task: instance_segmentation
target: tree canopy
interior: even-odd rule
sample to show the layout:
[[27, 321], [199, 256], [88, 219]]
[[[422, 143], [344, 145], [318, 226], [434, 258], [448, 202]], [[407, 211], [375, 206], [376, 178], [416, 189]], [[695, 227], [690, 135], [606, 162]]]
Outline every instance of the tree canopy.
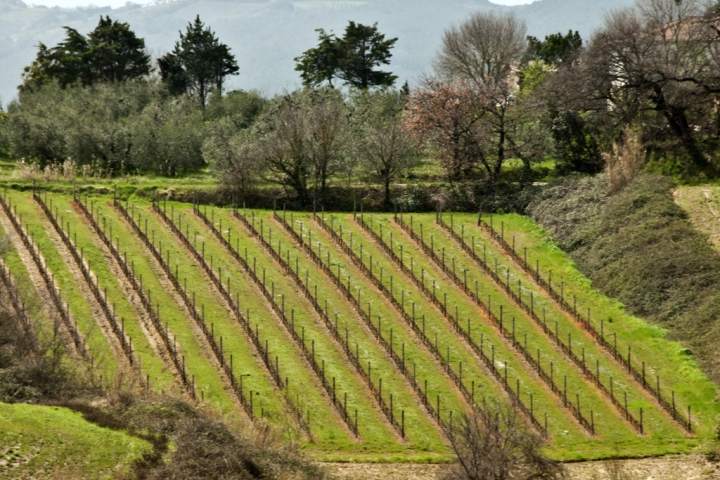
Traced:
[[66, 38], [55, 47], [49, 48], [41, 42], [38, 46], [38, 53], [33, 63], [24, 69], [22, 90], [35, 88], [56, 80], [62, 86], [79, 82], [84, 85], [90, 85], [98, 81], [115, 82], [140, 78], [150, 74], [150, 57], [145, 51], [145, 40], [137, 37], [127, 23], [111, 20], [109, 16], [101, 17], [97, 27], [86, 37], [73, 28], [65, 27]]
[[296, 59], [296, 70], [300, 72], [304, 86], [315, 87], [327, 82], [330, 87], [335, 78], [342, 80], [347, 85], [362, 89], [380, 86], [392, 86], [397, 78], [389, 72], [378, 69], [382, 65], [388, 65], [392, 56], [391, 51], [398, 39], [386, 39], [386, 36], [378, 31], [377, 23], [368, 26], [350, 21], [342, 38], [327, 33], [322, 29], [317, 30], [319, 37], [318, 47], [309, 49]]
[[239, 75], [239, 68], [234, 56], [227, 45], [219, 41], [214, 32], [201, 21], [198, 14], [194, 22], [189, 22], [185, 33], [180, 32], [180, 38], [175, 44], [173, 51], [166, 54], [158, 60], [161, 78], [168, 86], [171, 92], [176, 94], [185, 93], [198, 99], [200, 105], [204, 108], [210, 93], [214, 91], [222, 92], [224, 80], [227, 75]]
[[549, 64], [558, 64], [574, 55], [577, 55], [582, 47], [583, 42], [579, 32], [570, 30], [565, 36], [560, 33], [550, 34], [542, 41], [532, 36], [527, 37], [529, 48], [529, 53], [532, 59], [539, 60]]

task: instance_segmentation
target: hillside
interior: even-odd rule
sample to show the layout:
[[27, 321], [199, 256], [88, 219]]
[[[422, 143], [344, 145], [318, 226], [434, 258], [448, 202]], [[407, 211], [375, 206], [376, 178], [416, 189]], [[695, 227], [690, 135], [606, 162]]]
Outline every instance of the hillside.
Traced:
[[32, 478], [36, 479], [55, 478], [82, 478], [86, 479], [109, 478], [128, 472], [131, 462], [150, 449], [150, 445], [139, 438], [98, 426], [83, 419], [81, 414], [64, 408], [32, 405], [0, 403], [0, 479]]
[[198, 14], [236, 54], [242, 73], [228, 83], [229, 88], [258, 89], [270, 94], [293, 88], [299, 83], [292, 60], [316, 42], [315, 28], [340, 31], [349, 19], [365, 23], [379, 22], [382, 32], [399, 38], [391, 68], [400, 78], [411, 82], [423, 72], [429, 70], [443, 31], [447, 26], [464, 18], [469, 13], [480, 9], [513, 10], [527, 21], [530, 35], [541, 36], [554, 32], [577, 28], [585, 38], [601, 24], [603, 11], [632, 4], [632, 0], [609, 0], [602, 2], [587, 0], [542, 0], [526, 6], [503, 7], [492, 4], [487, 0], [382, 0], [359, 1], [274, 0], [264, 1], [182, 0], [143, 7], [131, 4], [116, 10], [108, 8], [65, 9], [28, 6], [20, 0], [0, 0], [0, 97], [4, 105], [14, 97], [23, 67], [33, 60], [38, 42], [54, 45], [63, 37], [62, 26], [70, 26], [84, 33], [93, 29], [100, 15], [108, 15], [129, 22], [139, 35], [145, 38], [148, 49], [157, 56], [171, 48], [181, 29]]

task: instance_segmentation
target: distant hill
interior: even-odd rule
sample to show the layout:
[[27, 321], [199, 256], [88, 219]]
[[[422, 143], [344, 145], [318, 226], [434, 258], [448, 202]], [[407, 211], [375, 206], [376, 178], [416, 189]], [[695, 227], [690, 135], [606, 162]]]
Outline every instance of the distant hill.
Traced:
[[101, 14], [129, 22], [132, 28], [145, 39], [148, 49], [157, 57], [171, 48], [180, 30], [198, 14], [235, 53], [241, 68], [241, 75], [229, 81], [228, 88], [258, 89], [269, 94], [296, 87], [299, 83], [292, 59], [314, 45], [317, 37], [315, 29], [342, 31], [349, 20], [365, 23], [379, 22], [379, 29], [390, 36], [399, 37], [391, 68], [402, 80], [413, 81], [421, 72], [429, 70], [443, 31], [447, 26], [460, 21], [471, 12], [487, 9], [512, 10], [527, 21], [530, 34], [540, 36], [559, 31], [579, 30], [585, 39], [601, 24], [604, 11], [632, 4], [634, 0], [542, 0], [526, 6], [506, 7], [495, 5], [486, 0], [337, 0], [333, 1], [313, 0], [180, 0], [148, 6], [129, 4], [120, 9], [100, 8], [65, 9], [28, 6], [20, 0], [0, 0], [0, 97], [5, 105], [14, 97], [23, 67], [33, 61], [39, 41], [54, 46], [63, 36], [62, 26], [68, 25], [85, 34], [94, 28]]

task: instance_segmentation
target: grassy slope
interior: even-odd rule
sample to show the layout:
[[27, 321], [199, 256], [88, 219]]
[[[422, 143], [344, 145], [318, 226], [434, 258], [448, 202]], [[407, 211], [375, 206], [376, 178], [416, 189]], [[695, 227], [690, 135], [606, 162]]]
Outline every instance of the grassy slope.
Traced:
[[[325, 326], [307, 301], [297, 289], [293, 281], [282, 272], [279, 267], [267, 254], [257, 241], [251, 239], [240, 246], [243, 250], [247, 247], [250, 258], [257, 257], [257, 275], [265, 268], [266, 286], [274, 283], [277, 300], [281, 301], [281, 294], [284, 298], [286, 311], [295, 310], [295, 327], [298, 332], [304, 327], [307, 345], [314, 340], [316, 355], [326, 361], [326, 379], [336, 378], [338, 395], [348, 394], [348, 411], [353, 414], [357, 407], [361, 432], [365, 444], [359, 450], [371, 453], [396, 453], [403, 449], [397, 441], [397, 434], [387, 423], [384, 416], [379, 411], [362, 381], [358, 377], [355, 371], [346, 361], [343, 349], [330, 335]], [[243, 238], [249, 239], [237, 220], [233, 220], [233, 231], [241, 234]], [[260, 229], [260, 216], [257, 217], [256, 227]], [[229, 223], [229, 212], [225, 211]], [[266, 216], [262, 212], [257, 212], [259, 215]]]
[[[599, 293], [585, 276], [579, 272], [570, 258], [549, 237], [548, 233], [526, 217], [514, 214], [495, 217], [496, 221], [503, 221], [507, 235], [515, 235], [516, 249], [528, 248], [528, 261], [539, 259], [541, 272], [552, 270], [554, 283], [564, 282], [566, 296], [577, 295], [578, 307], [591, 308], [593, 319], [605, 318], [606, 332], [617, 332], [619, 350], [631, 345], [635, 360], [644, 360], [650, 371], [661, 376], [662, 387], [667, 397], [669, 390], [674, 390], [679, 407], [691, 405], [700, 439], [711, 436], [720, 407], [715, 401], [718, 388], [701, 372], [692, 356], [687, 355], [687, 350], [680, 344], [666, 339], [668, 332], [626, 312], [622, 304]], [[674, 450], [685, 451], [698, 443], [694, 438], [666, 445], [668, 453]], [[456, 215], [456, 220], [470, 223], [477, 220], [475, 215]], [[629, 454], [639, 454], [644, 448], [640, 445]]]
[[[186, 282], [188, 292], [195, 297], [195, 301], [198, 311], [204, 311], [206, 323], [210, 325], [217, 341], [222, 335], [224, 355], [229, 359], [229, 355], [233, 354], [233, 366], [238, 375], [242, 374], [249, 375], [242, 381], [246, 395], [252, 390], [254, 396], [253, 409], [256, 415], [268, 417], [271, 422], [282, 424], [285, 420], [285, 408], [274, 384], [266, 374], [259, 359], [255, 358], [249, 342], [245, 337], [239, 326], [226, 308], [215, 288], [199, 266], [160, 218], [149, 210], [142, 209], [143, 223], [147, 218], [150, 237], [154, 231], [155, 244], [165, 257], [170, 251], [170, 264], [176, 267], [181, 282]], [[207, 355], [214, 355], [209, 350]], [[187, 322], [193, 322], [188, 317]]]
[[[399, 246], [403, 245], [403, 252], [406, 264], [410, 264], [410, 258], [413, 258], [413, 269], [419, 272], [423, 270], [428, 284], [435, 280], [437, 296], [444, 299], [446, 293], [448, 309], [454, 310], [454, 306], [458, 305], [458, 312], [461, 319], [471, 318], [472, 335], [476, 338], [483, 334], [486, 344], [494, 344], [496, 357], [499, 367], [503, 369], [506, 361], [510, 362], [509, 382], [514, 388], [519, 378], [521, 391], [525, 402], [529, 404], [529, 395], [532, 391], [535, 409], [541, 419], [546, 412], [549, 418], [549, 427], [554, 441], [558, 444], [571, 444], [576, 446], [576, 452], [569, 452], [570, 458], [584, 448], [592, 449], [596, 448], [597, 441], [588, 438], [569, 418], [568, 414], [558, 401], [537, 378], [535, 374], [526, 370], [522, 364], [519, 356], [499, 335], [496, 328], [486, 323], [477, 307], [466, 299], [463, 295], [444, 275], [431, 261], [424, 258], [409, 239], [389, 221], [390, 216], [375, 216], [374, 222], [377, 233], [383, 223], [383, 236], [386, 242], [390, 242], [390, 231], [392, 231], [395, 251], [399, 253]], [[588, 402], [587, 388], [581, 393], [581, 401], [587, 405], [583, 407], [587, 417], [591, 408], [596, 412], [596, 427], [597, 417], [605, 413], [605, 417], [610, 417], [616, 430], [628, 438], [627, 428], [609, 414], [602, 402]], [[573, 399], [579, 380], [573, 384], [570, 380], [573, 373], [570, 369], [566, 369], [569, 379], [569, 398]], [[501, 294], [495, 293], [493, 297], [493, 304], [507, 303]], [[508, 314], [505, 318], [509, 320], [513, 312], [506, 310]], [[462, 328], [467, 331], [466, 322], [460, 322]], [[557, 373], [563, 372], [560, 362]], [[598, 432], [602, 435], [602, 431], [598, 427]], [[516, 312], [518, 319], [520, 314]]]
[[720, 187], [714, 186], [683, 186], [675, 189], [674, 194], [675, 202], [687, 212], [694, 227], [708, 236], [708, 241], [720, 252]]
[[[393, 393], [394, 415], [398, 416], [400, 411], [404, 411], [407, 434], [414, 447], [424, 451], [441, 451], [442, 440], [434, 424], [429, 420], [413, 398], [412, 390], [383, 349], [379, 345], [351, 305], [334, 285], [325, 278], [325, 274], [306, 255], [277, 222], [273, 227], [273, 238], [281, 241], [284, 257], [289, 258], [290, 265], [297, 265], [302, 279], [307, 272], [311, 290], [317, 285], [318, 299], [328, 301], [330, 311], [337, 316], [340, 331], [347, 331], [350, 339], [351, 349], [354, 344], [363, 364], [371, 361], [374, 383], [379, 378], [383, 378], [383, 399], [389, 403], [389, 395]], [[393, 336], [395, 348], [403, 348], [403, 342], [398, 343]], [[406, 362], [411, 362], [412, 358], [406, 356]]]
[[65, 222], [71, 222], [71, 234], [76, 245], [81, 250], [83, 255], [89, 262], [90, 268], [97, 277], [100, 288], [107, 296], [109, 303], [114, 306], [115, 315], [119, 321], [125, 320], [124, 327], [127, 334], [133, 342], [133, 349], [140, 363], [144, 374], [149, 374], [153, 380], [152, 386], [159, 391], [164, 389], [176, 387], [174, 379], [167, 366], [155, 353], [141, 327], [138, 313], [126, 297], [118, 282], [109, 267], [109, 262], [114, 262], [112, 256], [103, 249], [99, 237], [96, 244], [91, 234], [92, 228], [84, 216], [71, 203], [72, 198], [58, 195], [50, 195], [47, 202], [52, 198], [54, 204], [65, 218]]
[[[222, 268], [224, 278], [231, 277], [231, 291], [239, 296], [241, 307], [253, 324], [257, 325], [261, 340], [266, 341], [271, 355], [277, 357], [280, 368], [280, 375], [290, 381], [290, 398], [302, 411], [310, 413], [310, 427], [316, 443], [307, 447], [328, 452], [335, 450], [354, 450], [355, 444], [341, 419], [329, 402], [311, 368], [280, 323], [272, 314], [262, 295], [235, 260], [231, 258], [207, 228], [188, 211], [178, 209], [182, 214], [182, 229], [189, 228], [188, 233], [194, 240], [196, 233], [198, 249], [204, 241], [207, 259], [212, 256], [214, 266]], [[330, 415], [319, 421], [317, 412], [330, 411]], [[247, 243], [249, 239], [243, 239], [243, 245]], [[186, 209], [187, 205], [177, 206]], [[236, 235], [235, 240], [241, 240]]]
[[224, 414], [237, 413], [236, 403], [226, 390], [224, 383], [204, 349], [195, 337], [194, 331], [183, 309], [175, 303], [174, 297], [164, 289], [164, 285], [159, 281], [165, 274], [155, 264], [139, 240], [113, 209], [102, 202], [96, 202], [95, 209], [101, 205], [101, 216], [107, 219], [108, 230], [112, 225], [114, 236], [120, 238], [120, 249], [127, 255], [128, 261], [132, 261], [137, 276], [141, 276], [143, 288], [151, 293], [152, 302], [161, 305], [160, 314], [161, 320], [166, 323], [171, 336], [177, 338], [178, 348], [185, 359], [186, 370], [189, 376], [195, 376], [195, 388], [198, 396]]
[[[570, 333], [574, 352], [584, 351], [587, 364], [591, 370], [595, 371], [599, 360], [601, 380], [609, 386], [609, 376], [612, 376], [615, 393], [620, 399], [627, 391], [629, 408], [635, 417], [639, 419], [639, 409], [643, 408], [644, 425], [651, 438], [642, 440], [619, 430], [600, 416], [595, 418], [596, 428], [605, 439], [621, 445], [623, 449], [634, 449], [641, 444], [646, 448], [650, 442], [661, 448], [667, 448], [671, 445], [685, 442], [685, 434], [655, 404], [617, 364], [609, 359], [592, 340], [553, 303], [542, 297], [540, 290], [534, 287], [525, 275], [505, 258], [480, 230], [468, 221], [465, 225], [466, 235], [475, 237], [477, 251], [487, 249], [487, 262], [493, 265], [496, 258], [501, 278], [506, 278], [509, 264], [510, 284], [517, 291], [517, 279], [523, 279], [523, 295], [529, 296], [529, 291], [533, 292], [537, 310], [545, 309], [548, 325], [558, 325], [560, 336], [567, 343], [567, 334]], [[463, 258], [453, 241], [449, 239], [440, 243], [445, 246], [450, 254]], [[435, 239], [444, 237], [439, 227], [430, 223], [428, 230], [436, 235]], [[541, 333], [534, 341], [539, 344], [550, 345]], [[534, 323], [528, 319], [523, 319], [524, 328], [533, 329]], [[562, 362], [563, 354], [548, 355], [555, 358], [555, 366]], [[515, 306], [507, 303], [510, 311], [516, 311], [522, 315]], [[596, 400], [607, 403], [606, 397], [602, 396]], [[549, 351], [544, 347], [543, 352]], [[565, 366], [570, 367], [569, 361]]]
[[22, 221], [29, 229], [60, 289], [64, 300], [69, 304], [71, 313], [84, 337], [89, 349], [105, 378], [115, 378], [117, 362], [112, 349], [97, 324], [92, 314], [90, 306], [83, 294], [83, 284], [71, 274], [67, 267], [66, 262], [74, 262], [72, 258], [63, 259], [47, 233], [54, 230], [49, 221], [32, 198], [31, 194], [9, 191], [8, 196], [17, 207], [17, 216], [22, 215]]
[[46, 478], [85, 479], [116, 478], [117, 474], [126, 471], [129, 463], [151, 448], [147, 442], [120, 432], [107, 429], [85, 421], [80, 414], [61, 407], [48, 407], [20, 404], [0, 404], [0, 479], [34, 478], [41, 479]]
[[330, 255], [330, 266], [334, 272], [339, 268], [341, 281], [347, 285], [348, 277], [356, 299], [358, 290], [363, 303], [370, 303], [374, 325], [380, 325], [384, 338], [388, 339], [392, 328], [394, 345], [405, 345], [406, 365], [413, 365], [416, 377], [424, 391], [426, 381], [428, 398], [432, 399], [441, 394], [444, 398], [445, 407], [458, 410], [465, 402], [461, 399], [462, 395], [449, 377], [445, 374], [442, 365], [438, 362], [388, 300], [384, 297], [352, 262], [344, 252], [336, 247], [330, 236], [307, 217], [296, 215], [294, 222], [298, 232], [302, 223], [303, 236], [308, 238], [310, 230], [313, 240], [314, 250], [321, 255], [326, 265], [328, 251]]
[[[4, 261], [14, 279], [27, 308], [29, 315], [36, 323], [36, 327], [39, 334], [42, 338], [51, 338], [53, 334], [53, 326], [52, 321], [48, 318], [42, 310], [43, 305], [40, 302], [38, 293], [32, 281], [25, 265], [19, 255], [14, 245], [11, 246], [10, 250], [6, 252], [3, 258]], [[4, 229], [0, 226], [0, 238], [5, 235]]]

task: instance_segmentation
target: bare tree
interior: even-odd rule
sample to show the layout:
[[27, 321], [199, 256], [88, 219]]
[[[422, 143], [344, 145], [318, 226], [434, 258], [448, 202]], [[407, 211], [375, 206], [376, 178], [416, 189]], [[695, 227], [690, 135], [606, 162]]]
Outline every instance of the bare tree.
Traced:
[[525, 23], [512, 14], [498, 14], [494, 12], [480, 12], [473, 15], [461, 24], [450, 28], [445, 32], [441, 49], [435, 62], [435, 70], [440, 77], [451, 82], [466, 82], [475, 86], [478, 95], [482, 96], [482, 108], [476, 113], [482, 120], [482, 124], [486, 134], [481, 142], [483, 153], [480, 158], [491, 182], [496, 181], [500, 174], [502, 166], [507, 156], [508, 144], [516, 126], [508, 116], [515, 101], [513, 94], [517, 89], [517, 72], [527, 53], [527, 29]]
[[247, 130], [236, 131], [233, 122], [223, 119], [212, 125], [212, 133], [205, 142], [203, 146], [203, 155], [210, 165], [213, 171], [217, 173], [220, 182], [236, 196], [245, 197], [253, 191], [258, 179], [260, 162], [258, 158], [258, 150], [252, 136]]
[[355, 150], [365, 169], [382, 183], [384, 188], [384, 206], [388, 209], [391, 205], [391, 183], [401, 176], [403, 172], [417, 160], [419, 154], [417, 144], [409, 133], [403, 129], [401, 124], [404, 105], [404, 98], [400, 92], [392, 91], [379, 91], [375, 92], [359, 91], [354, 101], [353, 123], [356, 134]]
[[483, 163], [488, 173], [492, 174], [494, 169], [489, 163], [484, 147], [488, 142], [488, 131], [484, 122], [482, 113], [486, 106], [486, 99], [481, 93], [479, 85], [463, 80], [451, 82], [428, 78], [420, 87], [413, 92], [408, 100], [402, 126], [430, 150], [435, 152], [450, 182], [467, 178]]
[[447, 469], [438, 476], [442, 480], [527, 480], [534, 479], [543, 480], [556, 480], [565, 478], [565, 471], [561, 464], [545, 457], [542, 451], [545, 441], [530, 428], [523, 417], [516, 410], [505, 404], [494, 401], [488, 401], [469, 413], [464, 414], [445, 427], [453, 450], [457, 458], [457, 463]]
[[278, 98], [270, 109], [259, 121], [256, 130], [252, 133], [259, 138], [252, 152], [262, 165], [262, 175], [265, 180], [281, 185], [294, 191], [300, 203], [304, 205], [324, 194], [327, 187], [327, 182], [343, 168], [348, 144], [348, 122], [344, 100], [338, 92], [331, 89], [326, 90], [299, 92]]
[[435, 63], [435, 71], [445, 78], [470, 80], [478, 84], [489, 82], [498, 83], [507, 82], [527, 52], [527, 29], [525, 23], [513, 14], [498, 14], [494, 12], [479, 12], [474, 14], [459, 26], [453, 26], [445, 31], [441, 50]]
[[706, 152], [708, 148], [718, 148], [713, 139], [718, 127], [713, 108], [720, 92], [720, 7], [708, 7], [700, 0], [639, 0], [635, 7], [612, 12], [606, 17], [604, 29], [594, 36], [579, 61], [572, 68], [564, 69], [553, 81], [557, 95], [556, 103], [575, 103], [586, 111], [602, 112], [611, 136], [608, 143], [615, 141], [626, 125], [634, 124], [642, 127], [644, 139], [664, 153], [676, 143], [690, 160], [688, 165], [698, 169], [711, 169], [711, 161]]

